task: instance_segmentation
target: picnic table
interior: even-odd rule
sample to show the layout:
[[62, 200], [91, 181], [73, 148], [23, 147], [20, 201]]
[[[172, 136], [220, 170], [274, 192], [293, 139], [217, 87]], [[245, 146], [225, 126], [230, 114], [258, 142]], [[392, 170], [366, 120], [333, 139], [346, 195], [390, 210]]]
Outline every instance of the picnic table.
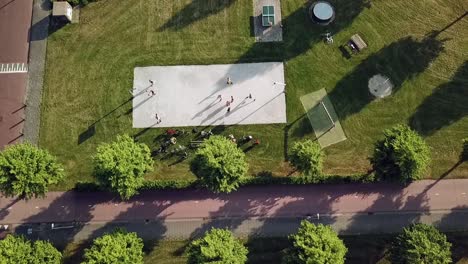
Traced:
[[275, 17], [274, 6], [263, 6], [262, 15], [262, 25], [265, 27], [269, 27], [273, 25], [274, 25], [275, 22], [274, 15]]
[[367, 44], [364, 41], [359, 34], [355, 34], [351, 37], [350, 41], [353, 46], [358, 50], [356, 51], [360, 51], [366, 48], [367, 48]]

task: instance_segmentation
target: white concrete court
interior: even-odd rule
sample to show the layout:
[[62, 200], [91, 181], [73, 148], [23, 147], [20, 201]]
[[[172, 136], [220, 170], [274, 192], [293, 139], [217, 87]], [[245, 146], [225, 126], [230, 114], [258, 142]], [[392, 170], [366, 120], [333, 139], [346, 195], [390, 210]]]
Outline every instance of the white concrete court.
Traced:
[[[202, 126], [210, 125], [253, 124], [286, 123], [286, 109], [284, 89], [284, 85], [275, 83], [284, 83], [284, 68], [283, 63], [277, 62], [254, 63], [223, 65], [160, 66], [138, 67], [134, 69], [133, 128], [160, 127]], [[227, 113], [226, 101], [231, 101], [231, 95], [235, 101], [230, 105], [231, 111]], [[158, 125], [155, 117], [156, 113], [162, 120]], [[228, 76], [233, 82], [232, 86], [227, 84]], [[156, 92], [153, 97], [150, 93], [152, 88]], [[149, 80], [154, 80], [155, 84], [151, 87]], [[218, 95], [223, 96], [220, 103]], [[246, 98], [250, 94], [252, 95], [252, 99]]]

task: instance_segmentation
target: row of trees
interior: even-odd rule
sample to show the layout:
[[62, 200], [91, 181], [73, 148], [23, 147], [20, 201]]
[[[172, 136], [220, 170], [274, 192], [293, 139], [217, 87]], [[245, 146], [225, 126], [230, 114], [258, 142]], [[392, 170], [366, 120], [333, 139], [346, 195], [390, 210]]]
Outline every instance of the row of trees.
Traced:
[[[343, 242], [338, 236], [336, 232], [329, 226], [320, 224], [316, 225], [305, 220], [303, 220], [296, 234], [289, 235], [290, 247], [284, 250], [283, 255], [282, 263], [287, 264], [323, 264], [327, 263], [342, 264], [345, 262], [345, 257], [348, 250]], [[428, 263], [448, 264], [452, 262], [451, 255], [451, 245], [447, 240], [445, 235], [432, 226], [423, 224], [414, 224], [402, 230], [404, 231], [397, 236], [390, 249], [389, 253], [389, 257], [393, 264], [405, 264]], [[247, 259], [248, 249], [227, 230], [221, 229], [212, 229], [205, 234], [202, 238], [192, 241], [187, 251], [189, 264], [224, 263], [241, 264], [246, 263]]]
[[[326, 263], [343, 264], [348, 250], [343, 242], [331, 227], [320, 224], [316, 225], [304, 220], [296, 233], [289, 236], [290, 247], [284, 250], [282, 264], [322, 264]], [[390, 249], [389, 257], [393, 264], [403, 264], [430, 263], [447, 264], [452, 262], [451, 255], [451, 246], [445, 235], [432, 226], [423, 224], [414, 224], [404, 229], [402, 233], [397, 236]], [[226, 229], [219, 229], [213, 228], [200, 238], [193, 240], [187, 248], [188, 264], [224, 263], [237, 264], [242, 264], [247, 262], [248, 249]], [[134, 233], [129, 233], [122, 229], [118, 229], [111, 233], [95, 239], [90, 248], [85, 249], [82, 264], [112, 264], [116, 263], [125, 264], [143, 264], [143, 241]], [[62, 254], [47, 241], [37, 241], [33, 243], [20, 236], [8, 235], [4, 240], [0, 241], [0, 263], [33, 264], [59, 264], [62, 260]]]
[[[116, 229], [114, 232], [95, 239], [92, 245], [84, 251], [82, 264], [113, 264], [117, 263], [122, 264], [143, 264], [143, 240], [138, 237], [136, 233], [129, 233], [122, 229]], [[0, 263], [15, 264], [61, 264], [63, 260], [62, 255], [50, 242], [40, 240], [32, 242], [19, 235], [7, 235], [5, 239], [0, 240]]]
[[[47, 152], [28, 143], [10, 146], [0, 153], [0, 190], [8, 195], [18, 195], [27, 198], [34, 196], [43, 196], [47, 192], [49, 185], [57, 183], [64, 178], [64, 170], [55, 157]], [[93, 158], [96, 177], [100, 185], [119, 194], [122, 199], [128, 199], [137, 193], [144, 183], [144, 174], [153, 169], [153, 161], [149, 147], [145, 144], [136, 142], [128, 135], [117, 136], [116, 141], [99, 145], [96, 154]], [[382, 180], [399, 181], [405, 184], [415, 180], [421, 179], [430, 163], [430, 149], [422, 137], [405, 125], [399, 125], [384, 131], [384, 138], [376, 142], [373, 155], [370, 159], [377, 178]], [[234, 143], [225, 137], [215, 135], [204, 141], [200, 148], [196, 152], [191, 164], [191, 169], [198, 178], [201, 185], [215, 192], [223, 192], [228, 193], [237, 189], [248, 170], [248, 164], [244, 152]], [[327, 177], [322, 173], [324, 153], [317, 142], [309, 140], [293, 143], [289, 159], [292, 165], [302, 173], [297, 182], [308, 183], [319, 182]], [[468, 161], [468, 139], [464, 139], [460, 161]]]
[[[384, 130], [384, 138], [376, 142], [373, 155], [370, 159], [376, 175], [380, 180], [399, 181], [405, 184], [415, 180], [421, 179], [430, 162], [430, 148], [422, 137], [405, 125], [398, 125], [390, 129]], [[324, 177], [322, 173], [323, 154], [319, 144], [310, 140], [294, 143], [291, 151], [290, 160], [291, 164], [301, 171], [305, 181], [312, 182], [320, 180]]]
[[[55, 184], [64, 179], [64, 169], [57, 159], [46, 151], [28, 143], [10, 146], [0, 153], [0, 191], [9, 196], [17, 195], [26, 198], [36, 197], [45, 195], [50, 185]], [[147, 145], [140, 143], [136, 143], [132, 138], [127, 135], [118, 136], [116, 141], [111, 143], [105, 143], [98, 146], [97, 153], [93, 158], [96, 178], [101, 185], [119, 194], [123, 199], [127, 199], [136, 194], [138, 189], [141, 187], [144, 181], [144, 174], [153, 169], [153, 160], [151, 157], [151, 152]]]

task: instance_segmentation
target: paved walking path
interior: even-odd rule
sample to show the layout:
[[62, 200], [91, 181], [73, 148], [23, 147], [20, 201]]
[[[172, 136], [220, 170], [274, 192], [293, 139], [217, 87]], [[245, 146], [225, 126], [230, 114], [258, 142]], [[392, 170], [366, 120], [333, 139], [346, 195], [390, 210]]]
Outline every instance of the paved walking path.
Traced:
[[51, 4], [50, 0], [34, 0], [32, 16], [32, 27], [30, 33], [29, 73], [29, 75], [25, 101], [27, 106], [25, 113], [24, 135], [24, 139], [37, 145], [39, 138], [40, 114], [40, 110], [42, 98], [43, 80], [44, 76], [46, 55], [48, 31], [49, 25], [49, 18], [51, 11]]
[[[19, 200], [12, 198], [0, 198], [0, 224], [4, 225], [23, 226], [27, 223], [60, 223], [79, 222], [81, 227], [72, 234], [81, 238], [87, 237], [107, 228], [124, 223], [144, 235], [152, 237], [188, 237], [212, 226], [218, 226], [230, 228], [240, 235], [258, 234], [263, 235], [284, 234], [296, 228], [299, 220], [305, 218], [333, 225], [341, 233], [393, 232], [414, 221], [421, 221], [436, 224], [448, 229], [464, 229], [468, 227], [466, 221], [462, 221], [468, 213], [468, 180], [443, 180], [441, 181], [419, 181], [404, 188], [391, 184], [353, 184], [302, 186], [259, 186], [245, 187], [238, 191], [228, 195], [219, 195], [200, 190], [145, 192], [124, 203], [110, 194], [102, 193], [51, 192], [45, 199]], [[148, 228], [153, 232], [148, 234]]]

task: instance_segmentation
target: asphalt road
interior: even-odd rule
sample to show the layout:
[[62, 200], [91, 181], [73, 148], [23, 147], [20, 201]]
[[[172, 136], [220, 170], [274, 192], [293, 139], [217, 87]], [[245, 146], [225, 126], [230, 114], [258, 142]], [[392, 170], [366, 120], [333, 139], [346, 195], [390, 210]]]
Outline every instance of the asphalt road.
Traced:
[[177, 237], [188, 237], [196, 235], [213, 226], [229, 228], [239, 235], [279, 235], [288, 233], [296, 228], [301, 219], [307, 218], [313, 221], [330, 224], [340, 233], [366, 233], [395, 232], [410, 223], [420, 221], [437, 225], [446, 230], [459, 230], [467, 228], [466, 218], [468, 211], [468, 180], [418, 181], [406, 187], [392, 184], [353, 184], [302, 186], [257, 186], [245, 187], [231, 194], [213, 194], [203, 190], [145, 192], [128, 201], [122, 201], [111, 194], [101, 193], [52, 192], [44, 199], [19, 200], [14, 198], [0, 198], [0, 224], [21, 229], [32, 225], [39, 231], [50, 230], [52, 222], [56, 226], [75, 226], [66, 232], [71, 232], [74, 239], [92, 236], [114, 227], [122, 225], [152, 238]]

